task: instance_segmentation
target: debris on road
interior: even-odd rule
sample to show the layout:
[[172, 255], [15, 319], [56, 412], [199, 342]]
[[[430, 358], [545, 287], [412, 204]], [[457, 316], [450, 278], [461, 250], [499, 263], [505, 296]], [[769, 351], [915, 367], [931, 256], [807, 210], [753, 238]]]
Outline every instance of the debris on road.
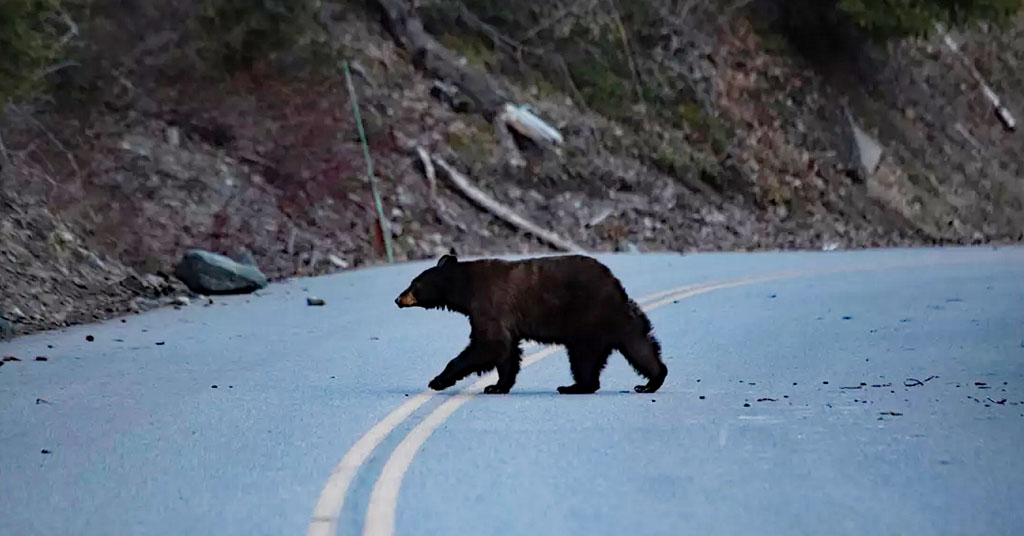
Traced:
[[324, 306], [325, 304], [325, 300], [318, 298], [312, 297], [308, 297], [307, 300], [307, 305], [310, 306]]
[[2, 360], [3, 362], [20, 361], [22, 360], [14, 356], [4, 356]]
[[757, 402], [764, 402], [769, 401], [773, 402], [778, 400], [777, 399], [766, 397], [762, 398], [757, 399]]
[[37, 356], [35, 359], [35, 361], [48, 361], [48, 358], [44, 356]]
[[41, 398], [37, 398], [35, 402], [36, 405], [45, 404], [51, 405], [53, 404], [49, 401], [45, 399]]
[[939, 377], [934, 375], [928, 377], [923, 380], [921, 380], [914, 378], [907, 378], [904, 382], [905, 387], [914, 387], [924, 385], [924, 383], [929, 381], [933, 379], [937, 379]]
[[88, 335], [84, 338], [89, 342], [93, 342], [95, 339], [93, 335]]
[[42, 449], [41, 452], [43, 454], [50, 454], [51, 452], [50, 450], [46, 449]]

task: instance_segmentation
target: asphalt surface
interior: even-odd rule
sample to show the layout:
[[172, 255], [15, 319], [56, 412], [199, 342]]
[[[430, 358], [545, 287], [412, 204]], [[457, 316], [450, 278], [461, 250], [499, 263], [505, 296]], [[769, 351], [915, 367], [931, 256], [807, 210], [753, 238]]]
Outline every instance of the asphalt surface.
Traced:
[[[614, 353], [596, 395], [564, 397], [554, 390], [571, 379], [562, 351], [524, 369], [510, 395], [473, 397], [444, 421], [419, 449], [401, 483], [393, 522], [396, 534], [1020, 534], [1024, 512], [1024, 248], [976, 248], [815, 253], [601, 256], [636, 299], [677, 286], [780, 274], [786, 278], [727, 286], [666, 302], [649, 313], [670, 371], [665, 386], [653, 396], [631, 392], [639, 377]], [[0, 343], [0, 355], [21, 358], [0, 366], [0, 535], [199, 534], [305, 534], [325, 482], [348, 448], [396, 407], [425, 390], [427, 383], [465, 344], [469, 329], [463, 316], [438, 311], [398, 310], [392, 300], [426, 264], [417, 263], [277, 284], [254, 296], [233, 297]], [[434, 397], [388, 435], [356, 473], [337, 519], [337, 534], [361, 534], [372, 490], [392, 451], [413, 428], [474, 378]], [[324, 307], [307, 307], [307, 295], [326, 299]]]

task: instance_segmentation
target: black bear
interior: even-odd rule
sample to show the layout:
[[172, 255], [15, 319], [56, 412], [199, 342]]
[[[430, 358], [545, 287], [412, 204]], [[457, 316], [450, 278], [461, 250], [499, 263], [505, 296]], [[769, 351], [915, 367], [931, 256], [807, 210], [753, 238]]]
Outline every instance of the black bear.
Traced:
[[648, 384], [635, 386], [635, 392], [653, 393], [661, 387], [667, 375], [667, 367], [661, 360], [659, 343], [653, 335], [650, 321], [637, 304], [629, 298], [620, 282], [608, 268], [595, 259], [580, 255], [569, 255], [510, 261], [491, 259], [460, 261], [452, 250], [434, 266], [419, 274], [395, 301], [400, 308], [417, 307], [455, 311], [469, 317], [471, 328], [470, 343], [428, 386], [435, 390], [444, 390], [474, 372], [480, 375], [497, 367], [498, 382], [485, 388], [487, 394], [508, 393], [520, 369], [520, 340], [532, 340], [539, 343], [564, 345], [567, 349], [574, 385], [558, 387], [558, 392], [564, 394], [588, 394], [599, 390], [599, 377], [611, 352], [617, 349], [636, 371], [648, 380]]

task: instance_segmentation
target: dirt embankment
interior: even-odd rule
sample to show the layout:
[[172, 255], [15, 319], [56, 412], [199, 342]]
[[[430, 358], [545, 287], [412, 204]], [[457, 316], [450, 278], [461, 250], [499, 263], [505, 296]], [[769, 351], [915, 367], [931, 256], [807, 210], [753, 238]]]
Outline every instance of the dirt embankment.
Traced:
[[[811, 65], [762, 23], [771, 13], [723, 12], [718, 3], [695, 3], [691, 12], [611, 12], [599, 2], [568, 11], [566, 2], [527, 2], [522, 10], [541, 25], [492, 13], [436, 10], [436, 2], [397, 18], [389, 10], [402, 2], [326, 5], [319, 18], [330, 32], [330, 46], [350, 61], [397, 260], [433, 257], [453, 246], [466, 254], [547, 251], [551, 247], [478, 206], [447, 182], [439, 169], [435, 184], [426, 178], [417, 147], [446, 160], [511, 211], [577, 244], [594, 251], [821, 249], [952, 243], [1020, 243], [1024, 226], [1023, 139], [1003, 129], [963, 64], [938, 40], [898, 43], [836, 73]], [[0, 126], [7, 160], [0, 184], [0, 314], [22, 334], [142, 310], [188, 292], [171, 274], [186, 249], [197, 247], [234, 256], [249, 252], [270, 279], [330, 272], [384, 261], [373, 204], [344, 78], [337, 69], [300, 70], [265, 64], [224, 79], [197, 76], [160, 54], [182, 44], [170, 29], [186, 9], [139, 13], [160, 22], [165, 31], [140, 32], [134, 48], [111, 38], [100, 70], [67, 75], [66, 87], [89, 86], [74, 99], [9, 106]], [[1023, 23], [1000, 35], [977, 32], [954, 38], [1011, 110], [1024, 112], [1017, 66], [1024, 62]], [[561, 147], [542, 147], [495, 127], [493, 103], [505, 100], [528, 105], [564, 136]], [[877, 170], [870, 174], [859, 168], [850, 119], [884, 148]], [[435, 46], [427, 54], [407, 34], [410, 24]], [[82, 26], [101, 44], [109, 28]]]

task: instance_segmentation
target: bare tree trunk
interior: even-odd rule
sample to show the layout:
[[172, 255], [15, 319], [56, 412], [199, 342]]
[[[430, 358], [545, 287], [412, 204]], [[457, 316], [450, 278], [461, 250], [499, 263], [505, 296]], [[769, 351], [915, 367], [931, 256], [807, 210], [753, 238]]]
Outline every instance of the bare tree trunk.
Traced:
[[382, 13], [388, 31], [399, 45], [409, 52], [415, 65], [436, 77], [453, 83], [472, 100], [472, 111], [483, 114], [490, 122], [508, 100], [507, 91], [497, 85], [491, 77], [473, 67], [461, 64], [453, 53], [440, 44], [424, 30], [421, 20], [407, 9], [406, 3], [401, 0], [374, 0]]

